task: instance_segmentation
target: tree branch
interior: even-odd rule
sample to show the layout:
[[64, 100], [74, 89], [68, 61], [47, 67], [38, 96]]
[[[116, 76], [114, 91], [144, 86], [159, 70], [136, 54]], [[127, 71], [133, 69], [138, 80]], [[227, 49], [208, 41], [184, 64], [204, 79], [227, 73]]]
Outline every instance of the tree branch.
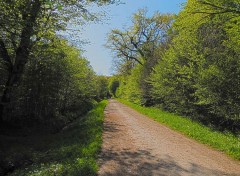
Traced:
[[11, 59], [5, 46], [5, 44], [3, 40], [1, 38], [0, 41], [0, 52], [3, 59], [6, 63], [9, 63], [7, 65], [11, 71], [13, 65], [11, 61]]
[[207, 5], [213, 7], [218, 10], [221, 10], [218, 12], [212, 13], [210, 14], [214, 14], [229, 13], [235, 13], [240, 14], [240, 11], [236, 9], [229, 7], [220, 6], [207, 1], [202, 0], [198, 0], [199, 2], [200, 3], [204, 5]]

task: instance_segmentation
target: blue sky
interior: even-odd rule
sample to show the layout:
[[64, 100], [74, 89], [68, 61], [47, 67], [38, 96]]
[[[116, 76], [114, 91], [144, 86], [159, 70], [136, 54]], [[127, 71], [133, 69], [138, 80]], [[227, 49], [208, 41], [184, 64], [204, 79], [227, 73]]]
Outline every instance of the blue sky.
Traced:
[[112, 60], [114, 56], [109, 49], [105, 49], [104, 45], [107, 39], [107, 34], [113, 29], [122, 29], [126, 28], [131, 25], [131, 18], [133, 13], [137, 12], [138, 9], [143, 8], [148, 8], [148, 15], [150, 15], [157, 11], [164, 13], [178, 13], [182, 7], [181, 6], [182, 3], [186, 2], [186, 0], [122, 0], [123, 4], [117, 5], [113, 5], [101, 7], [93, 7], [92, 11], [104, 11], [106, 14], [105, 20], [98, 24], [89, 23], [81, 29], [81, 32], [78, 37], [82, 39], [89, 41], [89, 43], [81, 47], [85, 50], [83, 56], [87, 58], [92, 66], [95, 72], [100, 75], [110, 75], [113, 73], [112, 64]]

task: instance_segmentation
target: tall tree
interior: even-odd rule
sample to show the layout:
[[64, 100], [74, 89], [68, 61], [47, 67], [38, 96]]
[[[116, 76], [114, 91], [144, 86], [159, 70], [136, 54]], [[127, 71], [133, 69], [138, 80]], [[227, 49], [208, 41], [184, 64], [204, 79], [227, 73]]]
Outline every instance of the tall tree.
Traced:
[[35, 42], [41, 40], [43, 35], [46, 30], [51, 30], [53, 33], [57, 30], [64, 29], [66, 23], [70, 18], [68, 17], [76, 17], [80, 15], [85, 16], [82, 14], [87, 12], [85, 5], [91, 2], [97, 3], [100, 5], [106, 3], [112, 3], [115, 1], [109, 0], [91, 0], [87, 1], [73, 0], [70, 1], [66, 0], [15, 0], [17, 1], [2, 0], [0, 3], [0, 54], [6, 69], [6, 81], [3, 92], [1, 97], [0, 112], [0, 122], [3, 118], [3, 113], [6, 105], [10, 103], [12, 95], [13, 89], [19, 85], [21, 78], [23, 74], [25, 65], [29, 60], [30, 53], [33, 46]]
[[121, 60], [120, 64], [124, 65], [129, 66], [129, 63], [133, 68], [137, 64], [143, 65], [146, 60], [151, 60], [154, 53], [159, 45], [165, 43], [168, 39], [166, 36], [167, 33], [173, 20], [173, 15], [167, 14], [163, 15], [157, 12], [151, 17], [147, 17], [147, 10], [141, 8], [137, 13], [133, 15], [132, 23], [133, 23], [132, 27], [131, 27], [125, 31], [121, 31], [117, 29], [111, 31], [108, 37], [108, 41], [107, 45], [116, 55]]
[[239, 27], [240, 19], [236, 12], [232, 10], [224, 10], [218, 7], [230, 8], [234, 4], [233, 8], [239, 7], [239, 1], [232, 0], [226, 1], [189, 0], [183, 11], [181, 11], [173, 24], [173, 31], [174, 35], [171, 46], [164, 55], [163, 59], [155, 68], [155, 72], [151, 74], [152, 94], [156, 98], [156, 102], [162, 105], [162, 107], [175, 112], [188, 115], [199, 120], [201, 120], [205, 123], [212, 123], [218, 127], [226, 127], [232, 130], [238, 128], [239, 118], [239, 43]]
[[[168, 34], [171, 24], [172, 24], [174, 15], [168, 14], [161, 14], [157, 12], [152, 16], [148, 18], [146, 9], [142, 9], [133, 15], [132, 23], [133, 22], [132, 26], [128, 30], [122, 31], [118, 30], [114, 30], [110, 33], [107, 45], [116, 55], [119, 60], [117, 63], [118, 65], [118, 72], [121, 74], [129, 75], [130, 77], [124, 81], [126, 84], [126, 93], [127, 97], [134, 97], [142, 100], [136, 100], [142, 104], [148, 105], [151, 104], [151, 98], [149, 93], [150, 85], [147, 80], [149, 75], [152, 71], [153, 67], [161, 58], [161, 54], [167, 47], [171, 40], [171, 38]], [[135, 79], [136, 84], [130, 83]], [[132, 69], [136, 69], [136, 71], [132, 71]], [[136, 93], [139, 96], [135, 96]], [[136, 91], [134, 94], [134, 89]]]

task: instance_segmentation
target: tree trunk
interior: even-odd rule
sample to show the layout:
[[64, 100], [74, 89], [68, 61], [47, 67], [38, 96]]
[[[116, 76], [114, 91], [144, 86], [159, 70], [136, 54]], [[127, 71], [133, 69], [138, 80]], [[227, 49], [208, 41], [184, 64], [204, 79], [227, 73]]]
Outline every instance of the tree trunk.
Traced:
[[4, 105], [2, 104], [0, 104], [0, 124], [4, 123], [3, 122], [3, 117]]
[[29, 56], [31, 45], [31, 36], [33, 35], [34, 31], [34, 26], [36, 23], [37, 16], [40, 11], [41, 7], [41, 2], [39, 0], [33, 1], [33, 3], [31, 7], [27, 13], [22, 15], [25, 21], [25, 25], [22, 30], [21, 35], [21, 40], [19, 45], [16, 51], [15, 62], [11, 70], [10, 70], [8, 79], [6, 83], [4, 92], [1, 99], [0, 110], [0, 121], [3, 121], [3, 116], [4, 110], [6, 105], [10, 103], [13, 91], [13, 88], [18, 86], [20, 82], [20, 80], [23, 74], [25, 65], [27, 63]]
[[5, 108], [5, 107], [9, 102], [10, 104], [11, 97], [10, 99], [10, 94], [11, 90], [9, 89], [11, 89], [10, 85], [11, 73], [10, 73], [7, 81], [5, 85], [5, 89], [1, 98], [0, 111], [0, 123], [4, 122], [3, 121], [3, 116]]

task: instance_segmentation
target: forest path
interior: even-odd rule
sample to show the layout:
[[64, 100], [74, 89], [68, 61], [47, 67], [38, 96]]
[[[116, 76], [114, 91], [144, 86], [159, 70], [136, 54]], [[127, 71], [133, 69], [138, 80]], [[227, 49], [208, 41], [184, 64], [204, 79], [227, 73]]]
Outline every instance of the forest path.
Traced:
[[218, 176], [227, 175], [240, 176], [240, 162], [233, 160], [219, 151], [216, 151], [187, 137], [164, 126], [126, 106], [114, 100], [111, 100], [105, 111], [105, 117], [102, 150], [99, 159], [100, 169], [98, 174], [101, 176], [150, 176], [154, 175], [163, 176], [167, 175], [180, 176], [184, 175], [201, 176]]

